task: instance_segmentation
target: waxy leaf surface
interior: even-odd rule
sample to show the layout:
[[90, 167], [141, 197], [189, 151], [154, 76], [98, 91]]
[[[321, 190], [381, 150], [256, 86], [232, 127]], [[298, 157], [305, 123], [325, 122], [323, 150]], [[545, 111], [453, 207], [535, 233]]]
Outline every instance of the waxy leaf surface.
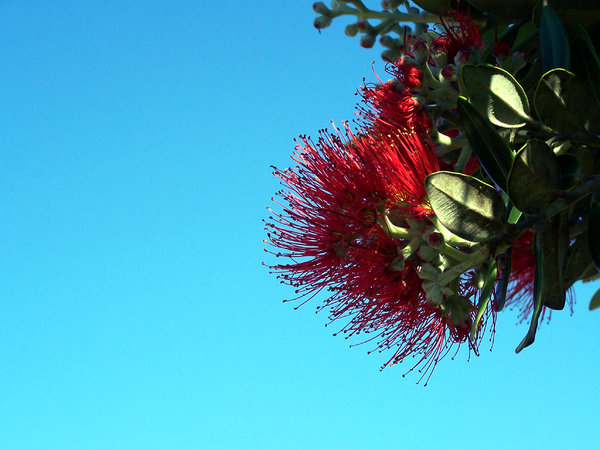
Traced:
[[504, 203], [499, 193], [491, 186], [473, 177], [459, 173], [443, 171], [428, 175], [425, 180], [425, 186], [431, 207], [438, 218], [445, 227], [453, 233], [462, 238], [474, 242], [488, 242], [502, 237], [507, 229], [507, 214]]
[[523, 89], [510, 73], [497, 67], [489, 65], [464, 65], [461, 70], [461, 78], [470, 100], [477, 110], [493, 124], [504, 128], [519, 128], [532, 120], [529, 116], [529, 102]]

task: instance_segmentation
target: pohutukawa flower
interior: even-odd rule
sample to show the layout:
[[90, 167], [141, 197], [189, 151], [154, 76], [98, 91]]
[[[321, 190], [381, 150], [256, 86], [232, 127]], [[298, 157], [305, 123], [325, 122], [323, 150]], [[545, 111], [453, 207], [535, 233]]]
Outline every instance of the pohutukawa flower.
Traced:
[[[330, 293], [323, 306], [330, 310], [331, 320], [344, 319], [349, 320], [343, 331], [352, 335], [364, 332], [372, 333], [380, 349], [397, 348], [385, 365], [400, 362], [410, 355], [421, 355], [414, 367], [420, 366], [426, 375], [454, 344], [465, 342], [471, 329], [475, 312], [474, 307], [466, 298], [473, 295], [467, 282], [457, 280], [457, 292], [435, 303], [424, 289], [419, 269], [430, 263], [419, 257], [419, 247], [428, 243], [428, 235], [423, 235], [423, 229], [432, 226], [423, 180], [429, 174], [439, 170], [439, 162], [428, 136], [415, 130], [397, 130], [391, 135], [392, 127], [385, 121], [389, 134], [352, 132], [348, 125], [334, 135], [323, 130], [317, 144], [302, 137], [292, 158], [299, 164], [294, 169], [275, 170], [274, 174], [281, 179], [285, 189], [279, 192], [281, 212], [274, 211], [267, 225], [268, 241], [275, 249], [269, 251], [279, 257], [287, 258], [291, 262], [269, 266], [283, 282], [296, 288], [297, 298], [306, 302], [324, 289]], [[473, 345], [474, 350], [481, 337], [479, 332]]]
[[444, 31], [440, 37], [432, 41], [431, 48], [439, 52], [443, 50], [447, 57], [448, 62], [454, 61], [455, 56], [461, 52], [465, 54], [470, 54], [473, 50], [482, 48], [483, 44], [481, 34], [478, 27], [468, 15], [458, 11], [453, 11], [448, 14], [449, 20], [441, 19], [441, 25]]

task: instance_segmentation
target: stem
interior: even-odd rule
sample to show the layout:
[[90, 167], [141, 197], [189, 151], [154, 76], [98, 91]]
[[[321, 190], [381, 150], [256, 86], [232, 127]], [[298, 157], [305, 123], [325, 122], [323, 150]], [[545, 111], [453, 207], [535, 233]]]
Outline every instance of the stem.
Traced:
[[408, 230], [404, 228], [394, 225], [390, 220], [386, 213], [379, 215], [377, 221], [384, 231], [389, 236], [393, 238], [406, 239], [410, 238], [414, 233], [412, 233]]
[[489, 257], [489, 249], [487, 246], [478, 248], [478, 249], [462, 262], [443, 272], [438, 281], [441, 286], [445, 286], [458, 277], [467, 271], [478, 266]]

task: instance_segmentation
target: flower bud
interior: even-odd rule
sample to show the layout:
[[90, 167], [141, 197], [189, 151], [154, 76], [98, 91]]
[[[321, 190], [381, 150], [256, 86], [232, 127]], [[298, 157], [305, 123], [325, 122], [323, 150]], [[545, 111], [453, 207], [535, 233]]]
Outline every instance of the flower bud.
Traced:
[[441, 273], [430, 263], [426, 263], [417, 267], [417, 274], [422, 280], [436, 281]]
[[386, 61], [395, 62], [400, 57], [401, 53], [397, 50], [392, 49], [388, 49], [384, 51], [383, 51], [381, 55], [382, 59]]
[[315, 2], [312, 7], [314, 12], [318, 14], [325, 15], [327, 15], [330, 11], [328, 7], [322, 2]]
[[426, 42], [423, 39], [419, 39], [412, 43], [412, 51], [418, 64], [422, 64], [426, 63], [429, 57], [429, 48]]
[[331, 24], [332, 20], [332, 18], [328, 16], [322, 15], [314, 19], [314, 27], [318, 29], [322, 29], [327, 27]]
[[376, 40], [376, 35], [371, 33], [366, 33], [361, 36], [360, 41], [360, 45], [364, 48], [372, 48]]
[[399, 6], [405, 1], [401, 0], [382, 0], [381, 3], [382, 8], [386, 10], [390, 10]]
[[390, 36], [386, 35], [385, 35], [381, 37], [379, 41], [382, 46], [394, 49], [399, 48], [400, 46], [399, 42], [395, 39]]
[[445, 241], [444, 237], [442, 233], [436, 230], [432, 230], [427, 239], [429, 245], [438, 250], [442, 249], [445, 245]]
[[373, 28], [371, 24], [366, 20], [361, 20], [356, 23], [357, 29], [361, 32], [365, 33], [371, 31]]
[[426, 262], [430, 262], [436, 258], [439, 255], [437, 251], [432, 247], [426, 243], [422, 243], [417, 252], [417, 254], [421, 260]]
[[448, 58], [445, 46], [440, 44], [430, 46], [430, 55], [434, 62], [437, 68], [441, 70], [447, 63]]
[[451, 82], [456, 81], [457, 79], [457, 70], [456, 66], [452, 64], [447, 64], [449, 65], [444, 66], [441, 73], [442, 73], [443, 78]]
[[350, 24], [345, 27], [345, 32], [346, 36], [351, 37], [352, 37], [356, 36], [358, 32], [358, 28], [356, 23], [354, 24]]
[[435, 282], [426, 280], [422, 282], [422, 287], [426, 294], [426, 298], [432, 302], [433, 304], [440, 305], [444, 302], [444, 296], [439, 285]]

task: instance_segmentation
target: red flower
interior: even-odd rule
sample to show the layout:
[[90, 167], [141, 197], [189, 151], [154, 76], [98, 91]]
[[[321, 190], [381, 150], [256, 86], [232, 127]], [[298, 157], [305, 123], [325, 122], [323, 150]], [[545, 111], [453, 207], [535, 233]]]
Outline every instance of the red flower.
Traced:
[[[267, 225], [268, 241], [275, 249], [270, 253], [289, 259], [288, 263], [270, 266], [284, 283], [295, 286], [297, 295], [306, 302], [325, 289], [330, 294], [321, 308], [329, 309], [331, 320], [348, 320], [342, 331], [349, 334], [370, 333], [380, 350], [395, 348], [394, 354], [384, 365], [399, 363], [410, 355], [419, 355], [415, 367], [420, 366], [424, 377], [452, 347], [467, 340], [475, 313], [473, 305], [467, 300], [448, 301], [443, 307], [428, 300], [416, 269], [423, 262], [415, 255], [401, 256], [409, 241], [394, 236], [379, 220], [386, 213], [397, 226], [409, 227], [408, 219], [415, 227], [431, 226], [429, 219], [431, 212], [425, 203], [424, 177], [440, 168], [430, 141], [414, 131], [383, 135], [363, 134], [354, 135], [346, 125], [344, 132], [333, 135], [323, 131], [317, 145], [304, 137], [298, 145], [294, 158], [299, 167], [274, 172], [286, 188], [280, 192], [282, 213], [273, 212]], [[445, 308], [457, 301], [467, 308], [460, 317]], [[471, 297], [474, 292], [468, 279], [460, 287], [460, 293]]]
[[421, 135], [426, 135], [431, 127], [431, 119], [427, 116], [425, 111], [418, 103], [413, 95], [420, 87], [424, 76], [413, 63], [406, 62], [402, 57], [397, 62], [386, 64], [386, 72], [395, 77], [390, 81], [376, 85], [366, 85], [360, 92], [365, 106], [359, 109], [360, 115], [370, 124], [370, 128], [378, 133], [385, 134], [392, 132], [417, 130]]
[[453, 61], [456, 55], [460, 54], [469, 55], [475, 49], [483, 47], [482, 37], [478, 27], [469, 16], [458, 11], [453, 11], [448, 14], [450, 21], [448, 22], [441, 18], [441, 25], [444, 31], [440, 37], [432, 41], [431, 46], [432, 52], [442, 52], [446, 54], [449, 62]]
[[[435, 303], [433, 294], [423, 288], [423, 280], [419, 273], [428, 260], [417, 251], [426, 240], [421, 231], [435, 228], [429, 218], [432, 212], [427, 203], [423, 179], [446, 164], [436, 156], [429, 134], [432, 121], [412, 95], [421, 87], [422, 75], [413, 64], [401, 59], [386, 69], [396, 78], [391, 82], [366, 86], [361, 91], [364, 106], [359, 110], [362, 119], [359, 131], [355, 135], [347, 124], [334, 135], [322, 130], [317, 144], [303, 136], [297, 144], [293, 160], [299, 165], [291, 169], [273, 171], [285, 188], [279, 192], [281, 212], [273, 211], [267, 226], [268, 243], [274, 248], [268, 252], [289, 261], [269, 266], [284, 284], [294, 286], [303, 304], [325, 290], [327, 297], [317, 309], [328, 309], [331, 321], [347, 320], [341, 331], [349, 336], [368, 333], [367, 341], [375, 341], [379, 350], [394, 349], [394, 353], [383, 366], [399, 363], [410, 355], [417, 358], [412, 370], [418, 367], [425, 377], [454, 346], [468, 341], [476, 311], [472, 300], [477, 292], [469, 274], [464, 275], [453, 285], [453, 291], [440, 293]], [[469, 348], [476, 352], [492, 308], [488, 309]]]
[[493, 56], [502, 60], [507, 58], [511, 56], [512, 55], [512, 51], [511, 47], [507, 44], [503, 42], [497, 42], [492, 53]]

